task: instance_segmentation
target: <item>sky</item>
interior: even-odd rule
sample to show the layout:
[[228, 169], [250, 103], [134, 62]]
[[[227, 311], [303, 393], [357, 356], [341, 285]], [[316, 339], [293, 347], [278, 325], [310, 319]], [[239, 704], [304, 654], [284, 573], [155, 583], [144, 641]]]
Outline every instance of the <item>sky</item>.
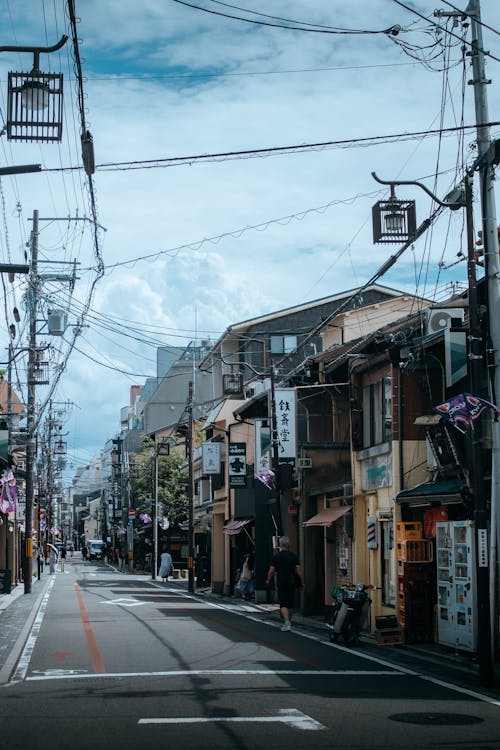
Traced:
[[[38, 211], [40, 272], [43, 277], [38, 342], [50, 345], [51, 386], [36, 388], [42, 422], [49, 399], [64, 412], [69, 477], [119, 431], [120, 409], [128, 403], [129, 388], [156, 374], [156, 347], [218, 337], [230, 324], [363, 285], [398, 247], [372, 243], [371, 205], [388, 197], [388, 188], [372, 179], [419, 181], [443, 199], [475, 158], [475, 130], [475, 116], [470, 59], [464, 55], [471, 30], [433, 14], [436, 7], [450, 12], [454, 3], [400, 0], [240, 0], [235, 4], [202, 0], [142, 0], [141, 4], [112, 0], [75, 0], [85, 123], [93, 138], [96, 168], [90, 184], [83, 170], [80, 145], [81, 117], [67, 4], [61, 0], [0, 0], [0, 46], [52, 46], [66, 33], [70, 38], [60, 51], [40, 55], [41, 70], [64, 73], [64, 122], [62, 143], [31, 144], [0, 139], [0, 166], [41, 163], [42, 173], [1, 178], [0, 252], [3, 262], [24, 262], [34, 210]], [[457, 254], [465, 250], [463, 212], [444, 211], [436, 224], [378, 282], [392, 288], [438, 300], [466, 282], [466, 267]], [[489, 121], [500, 122], [500, 2], [481, 0], [483, 35], [487, 58]], [[22, 277], [12, 285], [5, 283], [0, 325], [6, 348], [13, 307], [21, 311], [14, 346], [26, 347], [27, 315]], [[7, 71], [30, 71], [34, 61], [31, 52], [0, 52], [0, 115], [7, 118]], [[48, 337], [42, 321], [48, 307], [67, 311], [69, 325], [64, 337]], [[430, 199], [418, 186], [396, 187], [397, 197], [416, 200], [418, 224], [430, 213]], [[16, 389], [26, 395], [26, 355], [19, 351], [14, 374]], [[45, 277], [70, 275], [72, 259], [78, 262], [75, 284]], [[491, 135], [499, 138], [500, 125], [493, 125]], [[91, 220], [96, 207], [97, 231]]]

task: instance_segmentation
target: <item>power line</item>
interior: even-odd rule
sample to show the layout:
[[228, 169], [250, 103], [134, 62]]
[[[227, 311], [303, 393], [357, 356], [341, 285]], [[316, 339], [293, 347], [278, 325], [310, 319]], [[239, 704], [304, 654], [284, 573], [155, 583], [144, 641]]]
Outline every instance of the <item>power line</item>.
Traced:
[[[471, 42], [468, 42], [458, 35], [448, 29], [444, 29], [442, 26], [428, 18], [410, 6], [400, 0], [392, 0], [396, 4], [431, 24], [443, 32], [466, 44], [471, 47], [472, 46]], [[482, 50], [484, 55], [500, 63], [500, 59], [489, 52], [485, 50]], [[458, 11], [464, 15], [468, 16], [464, 11]], [[173, 0], [177, 2], [181, 0]]]
[[[340, 35], [363, 35], [388, 34], [397, 35], [401, 29], [399, 25], [394, 25], [386, 29], [380, 30], [359, 30], [337, 29], [334, 27], [323, 27], [319, 25], [315, 28], [306, 28], [312, 24], [304, 24], [297, 26], [292, 26], [256, 20], [224, 13], [186, 2], [185, 0], [173, 0], [173, 2], [204, 12], [215, 15], [256, 25], [317, 33]], [[271, 18], [275, 17], [257, 13], [259, 15]], [[291, 21], [291, 23], [301, 24], [302, 22]], [[245, 12], [254, 13], [253, 11], [246, 11], [244, 8]], [[276, 19], [279, 20], [290, 20], [288, 19]], [[227, 6], [231, 8], [237, 6]]]
[[[191, 165], [195, 163], [206, 163], [210, 161], [260, 157], [292, 153], [299, 153], [330, 148], [347, 148], [357, 146], [368, 146], [383, 143], [399, 142], [421, 138], [447, 135], [480, 127], [492, 127], [500, 125], [500, 121], [493, 121], [488, 123], [469, 125], [463, 125], [452, 127], [375, 136], [310, 143], [295, 145], [266, 148], [193, 155], [180, 157], [166, 157], [150, 160], [139, 160], [128, 162], [108, 162], [96, 166], [96, 170], [103, 171], [129, 171], [134, 170], [164, 168], [182, 165]], [[83, 167], [76, 167], [48, 168], [40, 170], [44, 172], [55, 172], [79, 170]]]

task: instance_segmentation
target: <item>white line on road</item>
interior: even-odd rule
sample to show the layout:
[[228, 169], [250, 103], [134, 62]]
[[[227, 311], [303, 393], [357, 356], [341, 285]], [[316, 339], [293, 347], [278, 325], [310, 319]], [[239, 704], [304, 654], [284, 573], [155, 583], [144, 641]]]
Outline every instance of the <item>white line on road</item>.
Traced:
[[23, 680], [25, 679], [35, 645], [38, 637], [45, 612], [48, 602], [51, 590], [55, 582], [55, 575], [50, 580], [44, 595], [26, 643], [14, 673], [12, 677], [12, 681]]
[[139, 720], [137, 724], [188, 724], [225, 723], [283, 723], [293, 728], [309, 731], [314, 731], [326, 729], [326, 727], [309, 716], [295, 709], [280, 709], [277, 714], [272, 716], [232, 717], [208, 717], [144, 718]]
[[90, 678], [95, 679], [149, 677], [179, 677], [186, 676], [190, 677], [207, 676], [264, 676], [268, 677], [293, 676], [314, 676], [318, 677], [329, 676], [382, 676], [401, 677], [403, 673], [395, 669], [391, 670], [323, 670], [261, 670], [251, 669], [229, 670], [208, 669], [204, 670], [176, 670], [152, 672], [127, 672], [98, 674], [94, 673], [76, 675], [68, 673], [64, 675], [54, 674], [47, 676], [39, 676], [35, 675], [28, 677], [26, 681], [36, 681], [50, 679], [62, 679], [75, 678], [80, 679]]

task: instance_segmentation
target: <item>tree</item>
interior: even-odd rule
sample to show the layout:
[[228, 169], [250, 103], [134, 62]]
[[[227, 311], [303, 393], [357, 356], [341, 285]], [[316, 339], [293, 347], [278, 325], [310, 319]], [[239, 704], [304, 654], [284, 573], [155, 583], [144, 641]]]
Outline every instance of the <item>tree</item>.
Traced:
[[[168, 456], [158, 456], [158, 487], [159, 515], [167, 516], [172, 524], [178, 523], [187, 518], [188, 508], [188, 495], [187, 490], [188, 480], [187, 475], [182, 473], [181, 466], [186, 461], [181, 450], [173, 446]], [[138, 512], [151, 512], [150, 499], [154, 497], [154, 457], [155, 445], [151, 439], [147, 438], [143, 442], [143, 448], [135, 457], [134, 465], [138, 470], [138, 477], [131, 480], [132, 490], [135, 501], [135, 507]]]

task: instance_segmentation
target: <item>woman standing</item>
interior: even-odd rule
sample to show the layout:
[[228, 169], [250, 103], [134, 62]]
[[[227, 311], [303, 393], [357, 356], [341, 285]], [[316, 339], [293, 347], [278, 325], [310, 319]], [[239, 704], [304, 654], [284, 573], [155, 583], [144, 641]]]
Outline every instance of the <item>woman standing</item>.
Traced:
[[170, 554], [167, 550], [166, 545], [163, 545], [161, 554], [160, 559], [160, 563], [159, 576], [162, 578], [163, 582], [167, 582], [168, 577], [171, 573], [172, 569], [172, 558]]

